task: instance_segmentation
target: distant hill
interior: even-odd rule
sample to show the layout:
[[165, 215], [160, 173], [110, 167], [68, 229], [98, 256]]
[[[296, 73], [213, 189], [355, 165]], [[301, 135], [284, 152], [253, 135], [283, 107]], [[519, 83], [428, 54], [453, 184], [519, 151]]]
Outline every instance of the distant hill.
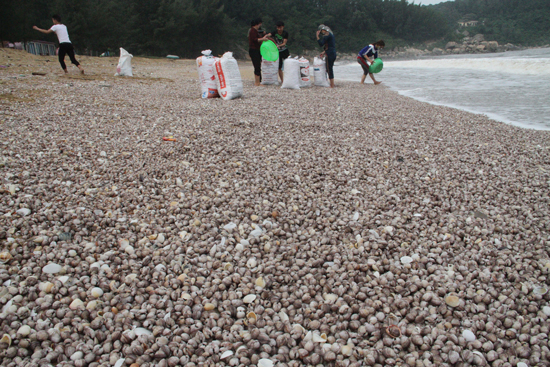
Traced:
[[[550, 43], [550, 0], [454, 0], [432, 5], [428, 7], [442, 14], [448, 23], [450, 30], [460, 29], [467, 30], [471, 33], [479, 33], [484, 34], [486, 39], [494, 40], [500, 43], [512, 43], [527, 46], [536, 46]], [[459, 22], [463, 23], [468, 21], [478, 21], [472, 26], [461, 26]]]

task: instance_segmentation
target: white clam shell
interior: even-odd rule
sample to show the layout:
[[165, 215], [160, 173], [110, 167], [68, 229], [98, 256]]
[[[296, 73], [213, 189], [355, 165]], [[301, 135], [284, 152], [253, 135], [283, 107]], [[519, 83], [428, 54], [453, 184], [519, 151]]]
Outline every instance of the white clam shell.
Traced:
[[18, 210], [17, 209], [16, 213], [21, 216], [26, 216], [30, 214], [31, 212], [31, 210], [27, 208], [22, 208]]
[[121, 358], [119, 359], [118, 359], [114, 365], [114, 367], [120, 367], [124, 364], [125, 358]]
[[257, 228], [251, 232], [250, 235], [251, 236], [255, 237], [259, 237], [262, 233], [263, 232], [261, 228]]
[[257, 296], [253, 294], [250, 294], [248, 295], [243, 298], [243, 302], [246, 304], [250, 304], [251, 303], [255, 300]]
[[550, 316], [550, 306], [544, 306], [542, 309], [543, 313], [548, 316]]
[[458, 306], [460, 302], [460, 298], [456, 296], [452, 295], [449, 295], [445, 297], [445, 303], [451, 307], [456, 307]]
[[12, 339], [10, 335], [8, 334], [4, 334], [0, 340], [0, 343], [4, 343], [9, 345], [7, 346], [10, 347], [12, 343]]
[[476, 340], [476, 337], [472, 331], [465, 329], [462, 333], [462, 335], [466, 341], [471, 342]]
[[120, 249], [124, 251], [129, 245], [130, 244], [128, 239], [122, 239], [120, 240], [119, 241]]
[[69, 309], [75, 310], [81, 307], [83, 307], [83, 301], [80, 300], [80, 299], [76, 299], [72, 301], [69, 307], [71, 308]]
[[30, 326], [26, 325], [23, 325], [18, 329], [17, 334], [18, 336], [25, 337], [29, 335], [31, 331], [31, 330]]
[[256, 279], [255, 284], [257, 286], [261, 288], [264, 288], [266, 285], [266, 283], [264, 279], [262, 278], [264, 277], [260, 277]]
[[226, 230], [231, 230], [237, 227], [237, 225], [235, 223], [231, 222], [227, 224], [223, 227]]
[[98, 287], [94, 287], [91, 291], [91, 295], [96, 298], [98, 298], [102, 296], [104, 292], [103, 291], [102, 289]]
[[263, 358], [258, 361], [258, 367], [272, 367], [274, 366], [274, 362], [269, 359]]
[[40, 285], [40, 290], [46, 293], [50, 293], [52, 290], [54, 286], [54, 284], [50, 282], [46, 282], [41, 284]]
[[153, 334], [150, 330], [140, 327], [138, 327], [134, 329], [135, 335], [139, 337], [139, 336], [143, 335], [152, 336]]
[[405, 265], [409, 264], [413, 262], [413, 258], [408, 256], [402, 256], [400, 260], [403, 265]]
[[62, 268], [60, 265], [54, 263], [50, 263], [42, 268], [42, 272], [49, 274], [55, 274], [60, 272]]
[[321, 343], [325, 343], [327, 340], [327, 338], [325, 334], [319, 335], [318, 333], [314, 333], [312, 337], [312, 341], [314, 342]]
[[137, 274], [132, 274], [134, 273], [130, 274], [125, 277], [125, 281], [127, 282], [131, 282], [135, 280], [137, 278]]
[[279, 314], [278, 314], [282, 322], [287, 322], [289, 321], [289, 317], [284, 311], [280, 311]]
[[346, 356], [351, 356], [353, 351], [353, 346], [349, 345], [346, 345], [341, 348], [341, 353]]
[[306, 330], [302, 325], [298, 324], [293, 324], [292, 326], [294, 330], [300, 331], [304, 333], [306, 333]]
[[223, 359], [233, 355], [234, 353], [233, 351], [229, 350], [226, 351], [221, 354], [220, 359]]
[[323, 295], [323, 299], [328, 302], [333, 302], [337, 300], [338, 298], [339, 297], [335, 294], [331, 293], [324, 293]]

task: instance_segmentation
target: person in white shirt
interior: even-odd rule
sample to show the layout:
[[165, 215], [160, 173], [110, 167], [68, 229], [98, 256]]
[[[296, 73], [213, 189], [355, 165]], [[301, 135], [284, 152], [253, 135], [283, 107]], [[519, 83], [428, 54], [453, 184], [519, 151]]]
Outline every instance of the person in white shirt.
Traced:
[[33, 29], [37, 30], [43, 33], [47, 34], [55, 32], [58, 38], [59, 42], [59, 47], [58, 56], [60, 64], [63, 69], [65, 73], [68, 73], [66, 65], [64, 60], [66, 55], [68, 55], [72, 63], [77, 66], [82, 74], [84, 74], [84, 70], [78, 61], [76, 60], [73, 46], [69, 38], [67, 27], [61, 23], [61, 17], [57, 14], [52, 16], [52, 21], [54, 25], [48, 30], [42, 29], [36, 26], [33, 26]]

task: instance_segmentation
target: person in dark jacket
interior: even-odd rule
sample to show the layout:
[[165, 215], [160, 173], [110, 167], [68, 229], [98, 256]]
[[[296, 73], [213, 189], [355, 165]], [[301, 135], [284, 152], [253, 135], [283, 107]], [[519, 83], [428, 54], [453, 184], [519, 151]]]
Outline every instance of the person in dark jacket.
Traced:
[[251, 21], [251, 27], [248, 33], [249, 47], [249, 54], [253, 64], [254, 68], [255, 86], [260, 86], [261, 80], [261, 63], [262, 59], [260, 51], [261, 42], [267, 40], [266, 36], [260, 37], [259, 30], [262, 24], [262, 19], [258, 18]]
[[335, 42], [335, 38], [330, 28], [322, 24], [321, 23], [316, 34], [317, 40], [319, 45], [324, 48], [324, 52], [320, 55], [326, 55], [326, 60], [327, 70], [329, 78], [331, 88], [334, 88], [334, 76], [333, 67], [337, 56], [336, 51]]

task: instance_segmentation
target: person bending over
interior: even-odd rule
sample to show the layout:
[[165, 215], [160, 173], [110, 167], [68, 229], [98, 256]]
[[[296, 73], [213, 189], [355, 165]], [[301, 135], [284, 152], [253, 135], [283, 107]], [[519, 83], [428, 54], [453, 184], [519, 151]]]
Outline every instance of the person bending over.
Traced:
[[287, 47], [287, 43], [289, 35], [287, 31], [284, 30], [284, 22], [280, 21], [276, 23], [276, 30], [267, 35], [273, 38], [278, 48], [279, 54], [279, 68], [278, 73], [282, 84], [283, 80], [283, 64], [285, 59], [289, 57], [289, 51]]
[[84, 74], [84, 70], [78, 61], [76, 60], [73, 46], [69, 38], [67, 27], [61, 23], [61, 17], [57, 14], [52, 16], [52, 21], [54, 25], [48, 30], [42, 29], [36, 26], [32, 28], [43, 33], [47, 34], [55, 32], [58, 38], [59, 44], [58, 58], [61, 66], [65, 73], [68, 73], [66, 64], [64, 60], [66, 55], [68, 55], [72, 63], [77, 66], [82, 74]]
[[[321, 47], [324, 47], [325, 51], [321, 55], [325, 54], [326, 58], [327, 70], [329, 78], [331, 88], [334, 88], [334, 75], [333, 68], [336, 57], [335, 38], [330, 28], [322, 24], [318, 28], [316, 35], [318, 43]], [[319, 36], [322, 35], [322, 38]]]
[[372, 79], [375, 85], [382, 83], [375, 80], [373, 73], [369, 73], [369, 63], [372, 64], [377, 57], [378, 59], [378, 51], [386, 46], [384, 40], [380, 40], [363, 48], [359, 53], [357, 57], [357, 61], [361, 66], [363, 70], [364, 74], [362, 75], [361, 82], [363, 85], [367, 75]]
[[254, 68], [255, 86], [261, 86], [261, 61], [262, 59], [260, 51], [261, 42], [267, 40], [267, 35], [260, 38], [258, 30], [259, 30], [262, 24], [262, 20], [259, 18], [251, 21], [251, 27], [248, 33], [249, 47], [249, 54], [253, 64]]

